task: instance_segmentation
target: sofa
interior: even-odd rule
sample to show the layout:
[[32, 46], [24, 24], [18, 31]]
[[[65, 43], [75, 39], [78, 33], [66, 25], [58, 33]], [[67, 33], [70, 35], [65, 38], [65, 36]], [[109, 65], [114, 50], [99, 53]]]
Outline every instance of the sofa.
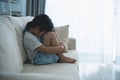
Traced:
[[65, 56], [70, 56], [68, 57], [76, 58], [77, 60], [77, 62], [73, 64], [69, 63], [56, 63], [44, 65], [38, 65], [40, 66], [29, 64], [31, 63], [27, 62], [27, 57], [26, 52], [24, 48], [23, 39], [23, 32], [25, 28], [25, 26], [27, 22], [32, 20], [35, 17], [30, 16], [20, 17], [16, 17], [5, 15], [1, 15], [0, 18], [0, 80], [79, 80], [79, 52], [77, 52], [76, 47], [76, 42], [75, 38], [73, 38], [69, 37], [69, 25], [57, 26], [55, 28], [58, 33], [58, 34], [60, 37], [61, 42], [65, 43], [67, 47], [66, 51], [64, 53]]

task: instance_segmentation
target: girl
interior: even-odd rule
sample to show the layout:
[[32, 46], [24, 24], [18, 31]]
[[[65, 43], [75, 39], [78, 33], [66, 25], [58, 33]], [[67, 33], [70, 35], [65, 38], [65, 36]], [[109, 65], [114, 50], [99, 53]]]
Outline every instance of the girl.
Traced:
[[44, 64], [57, 63], [55, 62], [66, 63], [75, 63], [76, 61], [76, 59], [70, 58], [63, 55], [63, 53], [65, 50], [65, 45], [59, 41], [58, 36], [54, 29], [53, 24], [51, 20], [47, 15], [43, 14], [36, 16], [32, 21], [27, 23], [26, 28], [24, 34], [24, 45], [27, 52], [28, 57], [31, 63], [37, 65]]

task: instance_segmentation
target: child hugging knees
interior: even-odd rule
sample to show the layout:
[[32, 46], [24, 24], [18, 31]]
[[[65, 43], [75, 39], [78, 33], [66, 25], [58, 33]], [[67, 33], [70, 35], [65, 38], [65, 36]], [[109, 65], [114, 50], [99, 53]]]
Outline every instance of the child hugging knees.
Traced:
[[50, 18], [46, 14], [42, 14], [37, 16], [33, 19], [33, 20], [27, 23], [24, 33], [24, 41], [23, 39], [25, 49], [27, 53], [28, 58], [31, 63], [35, 65], [48, 64], [59, 62], [60, 63], [75, 63], [76, 61], [76, 59], [64, 56], [63, 53], [65, 50], [65, 45], [59, 41], [59, 39], [57, 33], [56, 33], [52, 22]]

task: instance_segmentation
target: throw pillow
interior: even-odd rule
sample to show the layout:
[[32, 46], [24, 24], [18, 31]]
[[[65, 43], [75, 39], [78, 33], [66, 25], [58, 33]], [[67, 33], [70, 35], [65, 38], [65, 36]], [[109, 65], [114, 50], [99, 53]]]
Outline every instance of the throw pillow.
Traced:
[[60, 42], [64, 43], [66, 48], [65, 52], [69, 51], [68, 50], [68, 41], [69, 29], [69, 25], [65, 25], [61, 26], [55, 27], [56, 32], [58, 33], [58, 36], [60, 40]]

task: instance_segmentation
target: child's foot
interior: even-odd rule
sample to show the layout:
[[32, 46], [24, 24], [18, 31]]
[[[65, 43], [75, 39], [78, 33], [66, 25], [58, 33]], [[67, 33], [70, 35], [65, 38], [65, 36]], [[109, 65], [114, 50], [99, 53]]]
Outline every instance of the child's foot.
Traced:
[[64, 57], [58, 61], [61, 63], [75, 63], [76, 61], [77, 60], [72, 58], [66, 57]]

